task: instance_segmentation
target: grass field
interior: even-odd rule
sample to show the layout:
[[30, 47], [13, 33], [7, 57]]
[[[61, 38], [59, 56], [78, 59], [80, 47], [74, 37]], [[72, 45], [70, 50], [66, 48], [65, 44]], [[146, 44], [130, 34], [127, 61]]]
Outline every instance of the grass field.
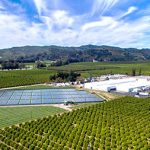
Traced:
[[90, 62], [86, 62], [84, 63], [75, 63], [59, 67], [49, 67], [48, 70], [44, 69], [40, 70], [32, 69], [34, 70], [28, 70], [8, 71], [0, 71], [0, 88], [16, 86], [28, 85], [49, 82], [49, 76], [54, 74], [58, 71], [75, 71], [81, 73], [82, 77], [99, 76], [105, 74], [111, 74], [109, 73], [118, 74], [131, 74], [133, 68], [136, 68], [137, 72], [137, 76], [141, 68], [142, 74], [146, 75], [150, 75], [150, 62], [133, 62], [123, 63], [119, 62], [113, 63], [106, 63], [100, 62], [94, 63]]
[[1, 128], [12, 125], [17, 124], [31, 120], [33, 120], [39, 118], [45, 117], [51, 115], [53, 115], [59, 113], [65, 112], [65, 110], [60, 108], [49, 106], [27, 106], [25, 107], [0, 107], [0, 128]]
[[[56, 113], [61, 113], [66, 112], [66, 110], [61, 108], [50, 106], [24, 106], [26, 107], [20, 106], [16, 106], [18, 107], [0, 107], [0, 128], [2, 128], [13, 125], [32, 120], [48, 116], [58, 114]], [[98, 103], [94, 102], [96, 103], [80, 103], [71, 107], [71, 109], [77, 109], [86, 107], [98, 104]]]

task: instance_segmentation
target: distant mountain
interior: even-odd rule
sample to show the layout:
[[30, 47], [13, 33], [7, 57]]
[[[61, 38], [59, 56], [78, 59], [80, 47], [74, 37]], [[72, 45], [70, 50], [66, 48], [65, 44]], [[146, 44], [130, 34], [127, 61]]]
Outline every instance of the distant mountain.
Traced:
[[53, 46], [33, 46], [15, 47], [7, 49], [1, 49], [0, 52], [0, 61], [13, 60], [15, 60], [25, 62], [33, 62], [39, 60], [49, 60], [53, 61], [60, 60], [64, 60], [70, 62], [75, 62], [94, 61], [92, 60], [101, 61], [137, 61], [150, 60], [150, 49], [144, 49], [128, 48], [124, 48], [108, 46], [86, 45], [78, 47], [65, 47], [57, 46], [51, 45]]

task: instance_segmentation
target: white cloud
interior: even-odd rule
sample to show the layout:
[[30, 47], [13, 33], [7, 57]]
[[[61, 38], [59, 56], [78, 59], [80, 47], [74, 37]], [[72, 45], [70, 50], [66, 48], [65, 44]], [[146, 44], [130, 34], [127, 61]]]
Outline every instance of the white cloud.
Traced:
[[[148, 40], [150, 37], [150, 35], [145, 34], [149, 31], [150, 31], [150, 17], [143, 17], [139, 19], [134, 21], [126, 22], [122, 20], [117, 20], [114, 18], [109, 19], [110, 22], [104, 26], [100, 26], [97, 28], [91, 28], [91, 29], [87, 31], [83, 31], [83, 33], [81, 33], [79, 37], [80, 37], [79, 41], [83, 42], [83, 38], [85, 42], [86, 41], [89, 41], [85, 44], [91, 43], [96, 44], [115, 45], [125, 47], [150, 47]], [[113, 29], [108, 26], [114, 23], [115, 21], [115, 27], [114, 25]], [[106, 23], [107, 18], [105, 18], [106, 20], [105, 19]], [[143, 44], [146, 43], [147, 43], [147, 45]], [[144, 40], [144, 43], [143, 42]]]
[[[19, 16], [6, 13], [0, 13], [0, 48], [5, 48], [14, 46], [33, 45], [38, 45], [61, 44], [66, 43], [68, 41], [72, 42], [69, 40], [76, 36], [76, 31], [70, 30], [72, 29], [67, 29], [67, 26], [69, 27], [73, 22], [72, 18], [70, 18], [66, 12], [56, 11], [58, 12], [53, 12], [52, 15], [54, 17], [42, 16], [43, 22], [44, 23], [27, 23], [25, 18], [19, 17]], [[66, 27], [66, 29], [64, 28], [63, 28], [58, 32], [53, 31], [52, 28], [60, 20], [59, 25], [62, 26]], [[61, 21], [61, 17], [65, 18]]]
[[54, 24], [67, 27], [72, 25], [74, 21], [74, 19], [68, 15], [66, 11], [62, 10], [56, 10], [58, 11], [54, 11], [52, 14], [52, 17]]
[[31, 44], [35, 43], [36, 44], [40, 43], [40, 39], [42, 42], [41, 36], [40, 38], [41, 26], [40, 24], [33, 24], [29, 25], [29, 24], [25, 22], [24, 18], [21, 18], [17, 16], [8, 14], [6, 13], [2, 13], [4, 14], [0, 14], [0, 45], [2, 48], [5, 47], [10, 47], [14, 45], [18, 46]]
[[41, 15], [43, 10], [47, 9], [46, 8], [46, 5], [45, 0], [33, 0], [34, 2], [39, 15]]
[[111, 17], [101, 17], [101, 20], [99, 21], [92, 22], [84, 24], [81, 29], [84, 31], [86, 31], [86, 30], [98, 27], [106, 27], [104, 28], [108, 27], [107, 28], [116, 26], [117, 24], [117, 22]]
[[115, 27], [118, 23], [117, 20], [122, 18], [136, 11], [137, 9], [137, 7], [131, 6], [133, 7], [129, 7], [127, 11], [127, 12], [120, 14], [122, 15], [112, 17], [104, 16], [103, 15], [99, 21], [90, 22], [83, 25], [82, 28], [83, 31], [93, 28], [100, 27], [104, 27], [102, 26], [109, 28]]
[[119, 1], [120, 0], [93, 0], [92, 15], [94, 15], [94, 14], [99, 12], [99, 13], [103, 14], [103, 13], [111, 8], [116, 5]]
[[47, 15], [51, 14], [51, 10], [52, 11], [60, 10], [60, 6], [62, 10], [62, 7], [66, 8], [67, 7], [63, 1], [61, 0], [33, 0], [36, 8], [38, 12], [39, 17], [40, 16]]
[[131, 14], [137, 10], [138, 10], [138, 8], [134, 6], [130, 6], [132, 7], [129, 7], [128, 11], [121, 15], [121, 17], [124, 17], [130, 14]]
[[[110, 45], [120, 46], [125, 47], [150, 47], [150, 42], [149, 44], [150, 35], [146, 32], [150, 32], [150, 16], [142, 17], [138, 19], [130, 20], [123, 20], [123, 17], [135, 12], [138, 8], [131, 6], [127, 11], [123, 13], [119, 16], [103, 16], [96, 21], [83, 23], [88, 17], [83, 15], [81, 16], [71, 16], [68, 11], [62, 10], [54, 10], [48, 11], [46, 7], [43, 2], [44, 1], [39, 1], [35, 0], [39, 12], [39, 16], [42, 21], [41, 23], [28, 22], [23, 16], [19, 16], [15, 15], [5, 12], [0, 12], [0, 48], [5, 48], [14, 46], [33, 45], [49, 45], [53, 44], [60, 45], [66, 45], [71, 46], [87, 44]], [[112, 7], [117, 1], [109, 1], [109, 5], [106, 7]], [[58, 32], [54, 31], [55, 27], [59, 28]], [[43, 15], [43, 11], [46, 12]], [[40, 5], [42, 2], [42, 6]]]
[[55, 10], [57, 11], [52, 11], [50, 15], [51, 16], [41, 16], [41, 20], [42, 20], [45, 26], [48, 26], [46, 27], [50, 30], [52, 30], [52, 28], [64, 29], [68, 28], [72, 26], [74, 22], [74, 18], [70, 16], [69, 15], [66, 11], [62, 10]]
[[[110, 17], [102, 17], [101, 21], [86, 24], [81, 28], [69, 29], [63, 28], [58, 32], [53, 31], [52, 27], [54, 23], [48, 16], [43, 23], [36, 23], [28, 24], [25, 19], [17, 16], [4, 13], [0, 15], [0, 44], [1, 48], [14, 46], [33, 45], [49, 45], [53, 44], [60, 45], [73, 45], [94, 44], [98, 44], [115, 45], [125, 47], [150, 47], [149, 41], [150, 35], [147, 35], [146, 32], [150, 31], [150, 17], [144, 17], [134, 21], [126, 22], [122, 20], [116, 20], [116, 18]], [[59, 18], [63, 14], [55, 14], [53, 19], [59, 20]], [[60, 23], [64, 24], [65, 22]]]
[[[67, 28], [71, 26], [73, 24], [74, 20], [71, 16], [69, 16], [68, 12], [64, 10], [60, 10], [55, 8], [57, 8], [59, 4], [60, 0], [34, 0], [35, 5], [38, 11], [39, 17], [40, 19], [44, 21], [45, 25], [50, 29], [54, 26], [60, 27], [60, 28], [64, 27]], [[49, 10], [50, 5], [51, 7], [52, 5], [55, 9], [53, 11], [52, 9]]]

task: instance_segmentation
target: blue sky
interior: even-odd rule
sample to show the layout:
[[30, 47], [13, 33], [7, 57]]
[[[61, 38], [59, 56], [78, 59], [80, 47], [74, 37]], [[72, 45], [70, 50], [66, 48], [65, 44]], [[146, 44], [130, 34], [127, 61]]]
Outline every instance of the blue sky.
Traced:
[[0, 48], [7, 48], [16, 46], [33, 45], [51, 45], [72, 46], [76, 46], [89, 44], [104, 45], [108, 45], [124, 47], [150, 48], [150, 1], [148, 0], [91, 0], [0, 0]]

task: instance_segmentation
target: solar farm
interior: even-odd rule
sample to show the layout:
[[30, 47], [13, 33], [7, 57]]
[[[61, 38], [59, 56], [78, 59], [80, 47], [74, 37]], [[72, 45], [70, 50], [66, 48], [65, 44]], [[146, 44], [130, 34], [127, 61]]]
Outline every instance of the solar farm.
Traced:
[[0, 104], [1, 106], [6, 105], [29, 105], [48, 104], [59, 104], [63, 103], [67, 101], [71, 101], [79, 103], [94, 102], [98, 102], [103, 101], [103, 99], [97, 96], [86, 91], [79, 91], [75, 89], [42, 89], [40, 90], [4, 90], [0, 91]]

